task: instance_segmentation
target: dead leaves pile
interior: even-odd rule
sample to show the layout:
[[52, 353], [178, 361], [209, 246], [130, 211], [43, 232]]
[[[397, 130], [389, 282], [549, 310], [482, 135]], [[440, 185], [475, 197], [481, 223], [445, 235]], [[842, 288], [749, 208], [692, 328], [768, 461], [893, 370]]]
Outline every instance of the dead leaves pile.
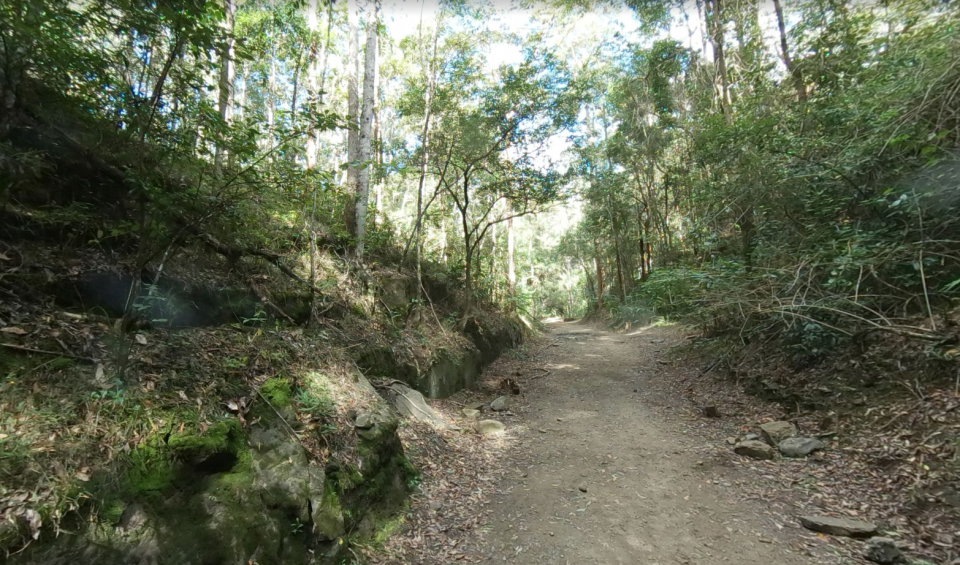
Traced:
[[414, 563], [429, 565], [478, 562], [480, 557], [475, 544], [490, 511], [488, 507], [491, 496], [495, 493], [502, 470], [496, 451], [490, 441], [470, 432], [439, 430], [423, 423], [409, 423], [399, 431], [409, 460], [420, 472], [421, 485], [413, 496], [403, 529], [388, 540], [381, 549], [368, 551], [370, 562], [380, 565], [396, 565]]

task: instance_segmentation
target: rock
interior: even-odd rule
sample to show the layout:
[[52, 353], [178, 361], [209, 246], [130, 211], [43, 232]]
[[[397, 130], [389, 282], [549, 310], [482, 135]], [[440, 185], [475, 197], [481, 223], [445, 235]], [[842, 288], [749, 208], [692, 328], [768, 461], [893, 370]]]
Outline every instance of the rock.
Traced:
[[733, 437], [727, 437], [725, 440], [727, 444], [732, 445], [736, 445], [737, 443], [737, 438]]
[[705, 417], [712, 418], [720, 418], [721, 414], [718, 407], [714, 406], [705, 406], [702, 410]]
[[369, 429], [373, 427], [376, 423], [374, 417], [368, 413], [360, 413], [356, 418], [354, 424], [356, 428], [361, 429]]
[[781, 454], [787, 457], [796, 458], [806, 457], [813, 452], [825, 449], [827, 445], [818, 439], [807, 437], [794, 437], [785, 439], [779, 443], [778, 448]]
[[760, 436], [756, 434], [750, 433], [745, 435], [744, 434], [743, 440], [745, 441], [760, 440]]
[[461, 413], [467, 418], [475, 418], [479, 416], [481, 412], [479, 410], [471, 408], [464, 408]]
[[118, 526], [126, 532], [132, 532], [137, 531], [144, 527], [148, 521], [148, 515], [142, 506], [138, 504], [133, 504], [125, 507], [120, 516]]
[[582, 485], [580, 485], [579, 487], [578, 485], [578, 490], [583, 493], [587, 493], [588, 492], [588, 488], [586, 486]]
[[503, 434], [505, 432], [505, 428], [504, 424], [496, 420], [480, 420], [477, 425], [477, 432], [484, 436], [495, 436]]
[[806, 528], [818, 532], [832, 535], [859, 538], [867, 538], [877, 534], [877, 526], [870, 523], [842, 518], [838, 518], [826, 516], [803, 516], [799, 518], [800, 523]]
[[774, 458], [775, 452], [771, 446], [763, 442], [755, 440], [748, 440], [735, 445], [734, 452], [738, 454], [758, 459], [770, 460]]
[[400, 384], [394, 384], [391, 388], [396, 394], [395, 403], [398, 410], [402, 415], [412, 419], [433, 424], [445, 428], [445, 424], [427, 402], [421, 393], [415, 390]]
[[894, 540], [886, 537], [876, 537], [867, 541], [862, 554], [865, 559], [881, 565], [892, 565], [904, 562], [904, 557]]
[[504, 411], [508, 409], [510, 404], [509, 399], [505, 396], [500, 396], [493, 400], [490, 404], [491, 410], [496, 411]]
[[772, 446], [776, 446], [785, 439], [793, 437], [797, 435], [797, 429], [792, 423], [785, 421], [766, 422], [760, 426], [763, 439]]

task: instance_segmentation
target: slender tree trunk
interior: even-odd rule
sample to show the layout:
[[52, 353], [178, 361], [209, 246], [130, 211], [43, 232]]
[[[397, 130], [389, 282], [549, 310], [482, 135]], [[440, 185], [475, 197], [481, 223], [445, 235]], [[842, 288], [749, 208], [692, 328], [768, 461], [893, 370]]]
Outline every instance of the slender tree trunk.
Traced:
[[367, 6], [366, 39], [363, 91], [363, 102], [360, 126], [360, 148], [359, 159], [362, 164], [358, 175], [356, 213], [356, 255], [359, 259], [363, 256], [366, 233], [366, 224], [371, 172], [373, 168], [371, 163], [372, 151], [373, 124], [374, 106], [376, 98], [375, 90], [377, 69], [376, 65], [378, 36], [377, 23], [378, 6], [376, 0], [371, 0]]
[[[427, 84], [424, 98], [425, 112], [421, 138], [422, 155], [421, 153], [417, 198], [417, 214], [414, 228], [416, 243], [416, 265], [417, 287], [416, 294], [418, 298], [422, 299], [422, 221], [423, 207], [423, 192], [429, 158], [429, 140], [434, 81], [432, 66], [436, 51], [438, 30], [434, 37], [434, 45], [433, 54], [429, 62], [423, 64]], [[443, 222], [440, 229], [444, 229]], [[444, 251], [441, 247], [441, 256]]]
[[729, 81], [726, 65], [725, 50], [723, 6], [721, 0], [706, 0], [708, 23], [711, 33], [710, 38], [714, 53], [714, 58], [719, 86], [719, 100], [722, 113], [726, 116], [730, 115], [731, 109]]
[[465, 280], [466, 302], [463, 315], [464, 322], [469, 317], [473, 303], [473, 277], [472, 262], [475, 244], [471, 248], [471, 240], [468, 220], [469, 202], [469, 186], [470, 170], [468, 166], [463, 173], [463, 196], [462, 203], [458, 204], [461, 220], [461, 227], [464, 235], [465, 255], [466, 262], [465, 267]]
[[507, 243], [508, 291], [510, 296], [516, 295], [516, 281], [515, 258], [514, 221], [511, 217], [507, 223]]
[[[374, 108], [373, 138], [376, 149], [376, 158], [377, 170], [383, 170], [384, 158], [383, 151], [382, 134], [380, 120], [380, 113], [383, 105], [379, 103]], [[375, 198], [374, 215], [371, 221], [372, 225], [376, 226], [379, 221], [382, 210], [383, 189], [384, 180], [382, 175], [378, 175], [375, 183]], [[379, 92], [379, 83], [375, 89]]]
[[322, 66], [319, 83], [318, 94], [317, 112], [321, 109], [324, 103], [325, 85], [326, 76], [328, 68], [328, 59], [330, 51], [330, 45], [333, 36], [332, 29], [332, 25], [334, 17], [334, 13], [333, 9], [334, 5], [334, 1], [329, 1], [328, 5], [326, 38], [324, 44], [322, 60]]
[[598, 311], [603, 310], [603, 297], [604, 283], [603, 266], [600, 251], [599, 242], [594, 239], [594, 249], [595, 255], [594, 259], [596, 268], [596, 291], [597, 307]]
[[[275, 52], [270, 57], [268, 77], [267, 94], [265, 104], [267, 127], [268, 135], [264, 137], [261, 141], [262, 146], [265, 151], [269, 149], [273, 143], [275, 138], [275, 107], [277, 100], [276, 92], [277, 70]], [[273, 161], [272, 156], [268, 160]]]
[[784, 16], [780, 0], [773, 0], [778, 25], [780, 41], [781, 57], [788, 71], [791, 75], [793, 79], [798, 101], [801, 102], [806, 101], [807, 93], [802, 71], [791, 58], [788, 46], [788, 41]]
[[348, 0], [347, 4], [349, 35], [348, 42], [347, 71], [347, 92], [348, 96], [347, 119], [350, 127], [347, 132], [347, 160], [349, 164], [346, 173], [346, 186], [344, 191], [346, 198], [344, 209], [344, 222], [349, 235], [356, 238], [356, 195], [358, 191], [358, 170], [356, 164], [360, 159], [360, 149], [358, 121], [360, 108], [358, 85], [359, 65], [359, 31], [356, 0]]
[[496, 301], [498, 296], [497, 287], [497, 261], [496, 263], [497, 254], [499, 250], [497, 244], [498, 238], [499, 224], [495, 224], [491, 230], [491, 247], [490, 260], [489, 275], [491, 282], [491, 301]]
[[315, 186], [313, 191], [312, 200], [312, 205], [309, 228], [310, 232], [310, 281], [311, 285], [310, 314], [307, 324], [310, 325], [316, 316], [316, 282], [317, 278], [316, 265], [316, 216], [317, 194], [319, 187]]
[[646, 282], [648, 275], [646, 267], [645, 239], [645, 235], [643, 227], [643, 219], [641, 210], [639, 204], [635, 204], [635, 209], [637, 225], [639, 246], [640, 264], [640, 282]]
[[[310, 35], [310, 42], [309, 53], [310, 61], [308, 67], [308, 84], [311, 107], [319, 109], [317, 102], [319, 96], [320, 64], [321, 58], [318, 54], [319, 29], [318, 6], [317, 0], [308, 0], [305, 13], [307, 25]], [[305, 156], [307, 169], [314, 169], [317, 164], [319, 139], [317, 131], [311, 125], [310, 132], [305, 143]]]
[[185, 44], [185, 38], [179, 29], [176, 33], [176, 39], [169, 55], [166, 60], [159, 77], [156, 81], [152, 92], [149, 115], [145, 125], [141, 128], [140, 135], [140, 142], [144, 143], [147, 134], [152, 125], [153, 120], [162, 100], [164, 84], [174, 63], [179, 56]]
[[[233, 37], [235, 13], [235, 0], [224, 0], [224, 26], [227, 37], [223, 50], [220, 57], [219, 92], [218, 100], [220, 117], [224, 124], [229, 124], [232, 119], [233, 110], [235, 69], [234, 54], [234, 41]], [[215, 147], [214, 173], [217, 178], [222, 177], [223, 158], [226, 150], [220, 143]]]
[[623, 260], [621, 254], [619, 242], [619, 236], [615, 233], [614, 239], [616, 259], [616, 266], [617, 270], [618, 284], [620, 291], [621, 304], [626, 304], [626, 295], [625, 280], [623, 274]]

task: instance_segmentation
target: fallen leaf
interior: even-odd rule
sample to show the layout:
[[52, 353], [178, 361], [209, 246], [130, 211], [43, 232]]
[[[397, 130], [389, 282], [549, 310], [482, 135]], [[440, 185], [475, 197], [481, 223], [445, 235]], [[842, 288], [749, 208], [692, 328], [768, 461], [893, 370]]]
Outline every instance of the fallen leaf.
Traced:
[[239, 411], [239, 407], [237, 403], [233, 400], [226, 401], [226, 405], [229, 410], [234, 412]]
[[138, 344], [143, 345], [147, 345], [147, 339], [145, 335], [138, 333], [139, 334], [135, 334], [135, 340]]
[[18, 335], [26, 335], [28, 332], [19, 327], [13, 326], [10, 327], [0, 328], [0, 332], [8, 333]]
[[9, 261], [11, 260], [8, 256], [3, 253], [0, 253], [0, 261]]

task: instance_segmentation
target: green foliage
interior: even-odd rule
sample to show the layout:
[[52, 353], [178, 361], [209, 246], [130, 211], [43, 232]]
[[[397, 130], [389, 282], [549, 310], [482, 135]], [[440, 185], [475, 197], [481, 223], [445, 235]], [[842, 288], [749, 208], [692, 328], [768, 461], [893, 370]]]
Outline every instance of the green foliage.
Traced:
[[[647, 304], [663, 315], [695, 321], [717, 331], [756, 332], [784, 331], [787, 342], [806, 355], [821, 356], [840, 340], [865, 329], [910, 326], [950, 308], [957, 295], [960, 260], [956, 243], [958, 203], [948, 187], [960, 170], [955, 154], [958, 100], [951, 93], [960, 83], [956, 64], [958, 13], [953, 9], [917, 0], [890, 2], [879, 11], [865, 5], [813, 0], [789, 8], [786, 37], [791, 66], [786, 81], [777, 74], [773, 54], [783, 58], [782, 45], [765, 42], [753, 6], [726, 6], [721, 16], [732, 23], [726, 36], [709, 38], [724, 43], [725, 68], [675, 40], [659, 40], [627, 46], [621, 67], [608, 73], [606, 95], [596, 105], [600, 123], [579, 131], [577, 174], [586, 182], [584, 219], [565, 244], [565, 253], [583, 265], [591, 295], [603, 294], [613, 312]], [[597, 264], [604, 275], [604, 289], [595, 289]], [[641, 3], [634, 6], [640, 14], [651, 8]]]

